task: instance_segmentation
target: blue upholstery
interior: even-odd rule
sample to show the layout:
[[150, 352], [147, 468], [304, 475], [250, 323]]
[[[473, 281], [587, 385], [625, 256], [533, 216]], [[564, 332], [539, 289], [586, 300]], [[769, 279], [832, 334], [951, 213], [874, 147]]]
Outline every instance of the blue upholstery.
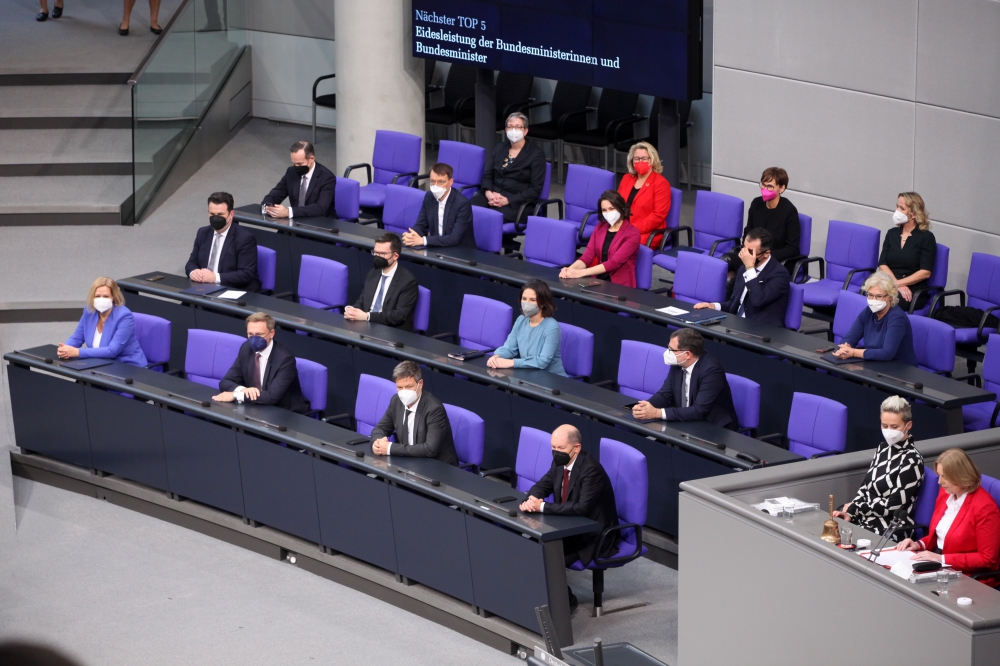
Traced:
[[[1000, 335], [994, 333], [989, 336], [981, 372], [984, 390], [1000, 394]], [[984, 430], [989, 428], [993, 413], [997, 405], [995, 401], [966, 405], [962, 407], [964, 427], [965, 432]]]
[[460, 466], [470, 468], [474, 472], [478, 470], [482, 463], [484, 454], [485, 428], [485, 423], [483, 419], [472, 411], [453, 405], [445, 403], [444, 407], [448, 416], [456, 451]]
[[317, 417], [321, 416], [327, 405], [328, 379], [328, 371], [326, 366], [310, 360], [296, 357], [296, 365], [300, 386], [303, 394], [310, 404], [310, 409], [319, 412]]
[[385, 188], [384, 205], [382, 213], [382, 221], [384, 230], [394, 232], [401, 235], [407, 231], [415, 225], [425, 197], [425, 192], [415, 188], [398, 185], [387, 185]]
[[485, 149], [477, 145], [461, 142], [440, 140], [437, 162], [450, 165], [453, 169], [454, 187], [470, 198], [478, 189], [481, 183], [484, 171], [485, 155]]
[[638, 251], [636, 262], [636, 288], [649, 290], [652, 282], [653, 250], [644, 245], [640, 245]]
[[[550, 191], [552, 166], [550, 162], [546, 162], [546, 173], [539, 200], [545, 200], [549, 199]], [[504, 235], [516, 235], [523, 232], [523, 230], [517, 231], [516, 226], [513, 222], [504, 222], [502, 227]], [[528, 215], [533, 214], [534, 210], [534, 206], [530, 205], [525, 208], [525, 222]], [[541, 215], [545, 215], [544, 210]]]
[[[915, 503], [914, 520], [916, 525], [923, 525], [929, 527], [934, 511], [939, 490], [938, 476], [933, 465], [924, 467], [925, 475]], [[915, 535], [914, 539], [922, 536], [923, 531], [921, 529], [921, 534]]]
[[217, 389], [221, 380], [234, 363], [238, 355], [240, 347], [246, 342], [246, 337], [220, 332], [201, 329], [189, 329], [185, 359], [185, 377], [189, 380]]
[[725, 374], [730, 387], [734, 405], [738, 419], [739, 431], [745, 434], [752, 433], [759, 427], [760, 415], [760, 403], [761, 389], [759, 384], [746, 378], [728, 373]]
[[[380, 208], [385, 204], [386, 185], [393, 184], [393, 180], [402, 174], [416, 174], [420, 166], [423, 141], [421, 137], [405, 133], [385, 130], [377, 130], [372, 161], [373, 173], [372, 182], [360, 188], [359, 206], [371, 208]], [[408, 186], [411, 176], [402, 176], [394, 184]]]
[[504, 224], [503, 215], [500, 211], [486, 208], [481, 206], [472, 206], [474, 233], [477, 248], [482, 251], [499, 253], [502, 249]]
[[953, 372], [955, 364], [955, 329], [946, 323], [926, 317], [914, 315], [908, 315], [912, 331], [914, 351], [918, 361], [918, 367], [927, 371], [948, 376]]
[[546, 474], [552, 465], [551, 433], [522, 425], [519, 437], [515, 468], [515, 472], [517, 476], [517, 489], [522, 492], [526, 492]]
[[485, 351], [492, 351], [503, 345], [512, 327], [513, 308], [505, 303], [477, 295], [464, 294], [458, 333], [460, 343], [463, 347]]
[[361, 434], [369, 436], [374, 428], [385, 413], [390, 400], [396, 393], [396, 385], [392, 381], [371, 375], [361, 374], [359, 378], [359, 382], [355, 408], [356, 431]]
[[[830, 220], [825, 251], [825, 278], [811, 281], [805, 284], [804, 303], [810, 306], [831, 307], [835, 306], [844, 286], [845, 281], [851, 270], [877, 267], [879, 248], [880, 231], [876, 228], [844, 221]], [[860, 270], [852, 275], [849, 291], [857, 291], [871, 272]]]
[[147, 360], [147, 367], [160, 372], [165, 372], [170, 358], [171, 336], [171, 321], [159, 317], [141, 313], [133, 312], [134, 327], [135, 335]]
[[664, 363], [663, 355], [667, 348], [633, 340], [622, 340], [617, 381], [620, 393], [642, 400], [647, 400], [661, 388], [669, 372], [669, 367]]
[[[739, 238], [743, 229], [744, 203], [741, 199], [720, 193], [703, 190], [697, 190], [692, 227], [693, 239], [692, 246], [685, 250], [671, 249], [658, 254], [653, 258], [654, 263], [673, 273], [677, 273], [677, 258], [687, 252], [708, 254], [716, 242], [726, 238]], [[712, 256], [718, 257], [734, 247], [734, 240], [718, 243]], [[671, 209], [675, 208], [672, 201]]]
[[268, 294], [273, 293], [275, 283], [276, 265], [276, 251], [258, 244], [257, 247], [257, 264], [258, 276], [261, 283], [261, 287], [263, 292]]
[[359, 219], [360, 209], [360, 192], [361, 186], [359, 182], [349, 178], [337, 178], [335, 188], [335, 199], [334, 204], [336, 217], [343, 220], [356, 221]]
[[299, 303], [315, 308], [338, 311], [347, 304], [348, 293], [348, 267], [342, 263], [322, 257], [302, 254], [297, 291]]
[[[949, 267], [950, 248], [940, 243], [936, 243], [936, 249], [935, 260], [930, 278], [928, 278], [926, 290], [932, 299], [934, 294], [945, 289]], [[930, 299], [920, 308], [914, 310], [912, 314], [923, 316], [928, 315], [930, 304]], [[905, 305], [909, 308], [902, 300], [900, 305]]]
[[802, 285], [791, 283], [788, 302], [786, 310], [784, 325], [787, 329], [797, 332], [801, 325], [803, 314], [803, 301], [804, 293]]
[[827, 452], [843, 452], [846, 446], [847, 426], [847, 407], [841, 403], [816, 395], [794, 392], [790, 413], [787, 437], [790, 451], [808, 458]]
[[559, 322], [561, 333], [560, 353], [564, 369], [570, 377], [579, 378], [587, 378], [591, 375], [593, 366], [594, 334], [587, 330], [570, 324]]
[[560, 266], [568, 266], [576, 260], [576, 240], [577, 228], [568, 222], [541, 217], [529, 216], [522, 250], [525, 260], [538, 264], [551, 267]]
[[675, 278], [673, 288], [675, 298], [691, 303], [704, 302], [725, 302], [726, 284], [728, 266], [725, 261], [705, 255], [689, 252], [681, 252], [677, 258]]
[[[854, 292], [845, 291], [837, 301], [832, 328], [834, 342], [839, 344], [861, 312], [867, 307], [867, 296]], [[863, 340], [858, 342], [858, 346], [863, 346]]]
[[[606, 190], [615, 190], [615, 175], [610, 171], [594, 167], [577, 164], [569, 164], [567, 172], [564, 195], [565, 210], [563, 219], [573, 225], [578, 233], [586, 216], [587, 221], [579, 244], [585, 244], [600, 220], [597, 210], [598, 199]], [[593, 213], [587, 218], [587, 212]]]
[[429, 326], [429, 321], [431, 297], [431, 293], [429, 289], [418, 285], [418, 299], [415, 307], [414, 320], [414, 330], [421, 333], [426, 333]]
[[[1000, 257], [981, 253], [973, 253], [971, 258], [966, 291], [968, 298], [965, 305], [983, 310], [1000, 305]], [[985, 342], [978, 337], [978, 328], [956, 328], [956, 343], [961, 344], [973, 344], [977, 346]]]

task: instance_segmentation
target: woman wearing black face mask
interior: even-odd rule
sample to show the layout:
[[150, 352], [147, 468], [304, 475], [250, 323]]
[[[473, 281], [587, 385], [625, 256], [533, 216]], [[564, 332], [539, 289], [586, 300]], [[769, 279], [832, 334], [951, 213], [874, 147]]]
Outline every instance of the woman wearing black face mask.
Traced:
[[555, 308], [554, 300], [547, 284], [537, 280], [526, 283], [522, 288], [520, 300], [521, 314], [517, 319], [506, 341], [487, 362], [489, 368], [538, 368], [563, 376], [567, 376], [561, 360], [561, 330], [558, 323], [553, 316]]

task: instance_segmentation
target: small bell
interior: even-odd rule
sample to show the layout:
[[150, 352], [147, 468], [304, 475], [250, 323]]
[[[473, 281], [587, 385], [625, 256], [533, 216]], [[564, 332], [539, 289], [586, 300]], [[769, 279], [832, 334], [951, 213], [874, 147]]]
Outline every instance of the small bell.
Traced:
[[834, 501], [834, 497], [831, 493], [829, 497], [829, 510], [830, 516], [824, 524], [823, 531], [820, 537], [823, 540], [835, 544], [840, 543], [841, 537], [838, 523], [833, 519]]

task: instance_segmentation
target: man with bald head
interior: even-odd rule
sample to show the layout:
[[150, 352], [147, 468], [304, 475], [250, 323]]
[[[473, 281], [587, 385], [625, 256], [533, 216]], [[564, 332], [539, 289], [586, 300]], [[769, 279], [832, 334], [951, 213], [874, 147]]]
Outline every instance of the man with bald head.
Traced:
[[[601, 534], [607, 529], [619, 525], [614, 491], [609, 478], [599, 462], [582, 449], [580, 431], [573, 426], [566, 424], [558, 427], [551, 435], [553, 463], [549, 470], [529, 491], [529, 496], [520, 506], [521, 511], [549, 514], [587, 517], [601, 525]], [[601, 554], [596, 552], [600, 533], [570, 537], [563, 541], [566, 567], [579, 560], [587, 565], [597, 556], [610, 557], [617, 551], [618, 538], [608, 539]], [[578, 606], [576, 598], [570, 589], [570, 608]], [[543, 500], [552, 494], [552, 502]]]

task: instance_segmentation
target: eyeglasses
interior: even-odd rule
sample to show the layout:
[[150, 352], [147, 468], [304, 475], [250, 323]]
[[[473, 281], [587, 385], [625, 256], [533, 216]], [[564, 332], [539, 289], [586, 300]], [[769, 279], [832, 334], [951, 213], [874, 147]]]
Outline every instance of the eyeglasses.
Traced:
[[647, 157], [641, 157], [637, 156], [633, 157], [633, 163], [643, 162], [647, 163], [651, 162], [651, 158]]
[[517, 130], [523, 130], [526, 128], [522, 125], [518, 126], [512, 125], [506, 125], [504, 129], [508, 131]]
[[868, 291], [867, 296], [871, 298], [878, 300], [886, 300], [891, 297], [887, 294], [874, 294]]
[[778, 185], [760, 183], [760, 187], [769, 191], [775, 191], [778, 189]]
[[371, 253], [372, 255], [377, 256], [388, 259], [395, 253], [391, 251], [385, 253], [376, 251], [377, 250], [372, 250]]

